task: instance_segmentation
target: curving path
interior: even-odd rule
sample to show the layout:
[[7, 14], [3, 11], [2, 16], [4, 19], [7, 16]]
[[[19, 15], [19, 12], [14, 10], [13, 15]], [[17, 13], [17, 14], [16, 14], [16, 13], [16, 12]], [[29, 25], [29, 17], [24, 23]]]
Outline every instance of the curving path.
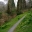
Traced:
[[14, 30], [19, 24], [25, 17], [27, 15], [25, 15], [18, 21], [16, 22], [18, 23], [16, 23], [10, 28], [8, 32], [13, 32]]

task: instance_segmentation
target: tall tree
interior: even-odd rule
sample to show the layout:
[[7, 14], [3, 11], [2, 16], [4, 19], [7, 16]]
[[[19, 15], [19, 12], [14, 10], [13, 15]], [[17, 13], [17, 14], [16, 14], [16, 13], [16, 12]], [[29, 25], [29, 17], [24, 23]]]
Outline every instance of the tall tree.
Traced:
[[18, 14], [23, 13], [20, 11], [26, 7], [26, 3], [25, 0], [18, 0], [17, 11]]
[[14, 0], [8, 0], [8, 12], [7, 10], [8, 14], [11, 14], [12, 8], [14, 8], [15, 7]]
[[29, 0], [28, 10], [30, 11], [31, 7], [31, 0]]

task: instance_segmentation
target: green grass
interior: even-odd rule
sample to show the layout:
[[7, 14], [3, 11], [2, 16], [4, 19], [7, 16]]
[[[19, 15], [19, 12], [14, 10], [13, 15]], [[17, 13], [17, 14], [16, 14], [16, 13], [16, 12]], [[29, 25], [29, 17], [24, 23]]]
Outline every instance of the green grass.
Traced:
[[32, 13], [28, 13], [28, 14], [22, 21], [17, 27], [14, 31], [15, 32], [32, 32]]
[[25, 14], [21, 14], [12, 19], [7, 23], [6, 23], [2, 26], [0, 28], [0, 32], [7, 32], [18, 20], [22, 17], [28, 13], [23, 13]]

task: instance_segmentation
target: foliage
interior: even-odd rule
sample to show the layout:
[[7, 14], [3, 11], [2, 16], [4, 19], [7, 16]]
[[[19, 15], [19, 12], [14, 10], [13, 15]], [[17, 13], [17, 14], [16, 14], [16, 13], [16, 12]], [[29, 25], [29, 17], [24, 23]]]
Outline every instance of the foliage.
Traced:
[[17, 14], [15, 9], [12, 9], [11, 14], [10, 15], [14, 16], [12, 15]]
[[0, 19], [3, 17], [1, 16], [2, 14], [0, 11]]
[[28, 14], [21, 22], [14, 31], [15, 32], [32, 32], [32, 13], [29, 12]]
[[[22, 17], [28, 13], [23, 13], [25, 14], [21, 14], [12, 19], [8, 22], [4, 24], [4, 25], [0, 27], [0, 32], [7, 32], [9, 29], [10, 28]], [[19, 18], [19, 19], [18, 20], [18, 18]]]
[[6, 21], [7, 23], [8, 17], [9, 16], [5, 13], [0, 13], [0, 17], [1, 15], [0, 20], [0, 26], [2, 26]]

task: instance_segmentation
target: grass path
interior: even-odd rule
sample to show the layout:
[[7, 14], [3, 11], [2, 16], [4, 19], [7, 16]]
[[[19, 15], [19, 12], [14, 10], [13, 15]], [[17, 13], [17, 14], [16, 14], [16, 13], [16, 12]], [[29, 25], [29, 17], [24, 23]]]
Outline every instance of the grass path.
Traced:
[[23, 14], [17, 15], [16, 17], [10, 20], [2, 26], [0, 28], [0, 32], [7, 32], [16, 22], [17, 24], [17, 21], [23, 17], [23, 16], [27, 14], [26, 12]]
[[20, 22], [22, 23], [18, 23], [20, 24], [16, 27], [16, 30], [15, 28], [13, 32], [32, 32], [32, 13], [30, 11], [25, 18]]
[[10, 28], [8, 32], [13, 32], [14, 30], [18, 25], [25, 17], [27, 15], [25, 15], [18, 21], [16, 22], [18, 23], [16, 23]]

